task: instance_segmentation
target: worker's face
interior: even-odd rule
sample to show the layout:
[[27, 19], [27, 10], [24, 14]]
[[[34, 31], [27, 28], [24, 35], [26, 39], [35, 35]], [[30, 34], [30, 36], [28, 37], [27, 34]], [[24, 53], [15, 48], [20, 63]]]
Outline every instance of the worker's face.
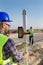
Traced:
[[9, 23], [7, 22], [3, 22], [3, 31], [7, 33], [9, 29]]

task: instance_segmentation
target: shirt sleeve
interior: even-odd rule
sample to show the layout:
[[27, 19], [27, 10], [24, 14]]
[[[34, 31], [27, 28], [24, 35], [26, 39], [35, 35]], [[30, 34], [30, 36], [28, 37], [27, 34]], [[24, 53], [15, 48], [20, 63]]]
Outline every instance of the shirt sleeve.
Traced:
[[17, 59], [18, 62], [22, 61], [23, 63], [24, 58], [23, 57], [20, 53], [16, 48], [15, 43], [11, 38], [7, 43], [8, 45], [9, 51], [10, 49], [10, 54], [15, 62]]

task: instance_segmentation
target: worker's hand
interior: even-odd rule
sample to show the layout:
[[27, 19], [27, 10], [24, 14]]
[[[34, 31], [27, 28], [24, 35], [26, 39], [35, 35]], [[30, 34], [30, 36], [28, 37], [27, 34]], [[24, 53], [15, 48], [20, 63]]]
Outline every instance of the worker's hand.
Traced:
[[24, 59], [28, 58], [28, 53], [26, 51], [24, 54], [23, 52]]

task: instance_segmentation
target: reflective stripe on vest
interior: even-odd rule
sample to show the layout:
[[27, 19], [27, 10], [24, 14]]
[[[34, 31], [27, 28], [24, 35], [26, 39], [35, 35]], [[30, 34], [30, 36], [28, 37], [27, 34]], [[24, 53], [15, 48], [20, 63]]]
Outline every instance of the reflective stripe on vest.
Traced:
[[[8, 36], [1, 34], [0, 35], [0, 64], [2, 65], [6, 65], [12, 61], [12, 58], [8, 58], [7, 60], [3, 60], [3, 56], [2, 51], [3, 47], [9, 38]], [[12, 63], [14, 62], [10, 63], [13, 65], [17, 65], [17, 63]]]
[[17, 63], [12, 61], [12, 58], [11, 57], [5, 61], [3, 61], [3, 65], [17, 65]]
[[32, 30], [31, 28], [28, 32], [30, 33], [29, 36], [32, 36], [34, 32], [33, 28]]

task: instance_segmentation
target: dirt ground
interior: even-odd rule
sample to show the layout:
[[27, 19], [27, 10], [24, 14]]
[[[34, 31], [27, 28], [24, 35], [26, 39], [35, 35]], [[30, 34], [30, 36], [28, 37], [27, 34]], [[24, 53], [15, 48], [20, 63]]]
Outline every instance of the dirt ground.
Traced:
[[[34, 44], [33, 45], [29, 45], [27, 46], [28, 50], [28, 65], [43, 65], [43, 41], [37, 41], [39, 42], [34, 42]], [[22, 42], [20, 43], [21, 44], [16, 46], [18, 50], [18, 52], [19, 50], [22, 55], [24, 51], [24, 48], [25, 44], [23, 42], [22, 40], [23, 39], [19, 39], [18, 41], [17, 34], [15, 37], [17, 38], [14, 38], [14, 36], [12, 37], [11, 35], [12, 39], [15, 39], [17, 43], [17, 45], [19, 41], [20, 40], [22, 41]], [[21, 63], [20, 65], [24, 65], [24, 62], [23, 64]], [[40, 39], [40, 36], [39, 37]], [[41, 37], [42, 37], [42, 36], [41, 35]], [[27, 43], [27, 42], [26, 41], [26, 43]]]
[[[34, 44], [29, 46], [28, 44], [27, 48], [28, 46], [28, 55], [29, 53], [28, 60], [28, 65], [43, 65], [43, 61], [42, 63], [43, 57], [43, 42], [38, 42]], [[19, 50], [22, 54], [24, 50], [24, 44], [23, 44], [19, 46], [17, 46], [18, 51]]]

